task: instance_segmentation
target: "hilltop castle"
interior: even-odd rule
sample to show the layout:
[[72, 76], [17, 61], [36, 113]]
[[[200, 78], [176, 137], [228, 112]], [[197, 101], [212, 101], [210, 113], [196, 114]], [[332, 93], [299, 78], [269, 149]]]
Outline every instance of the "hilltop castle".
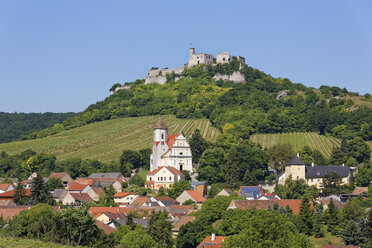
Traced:
[[[178, 68], [172, 69], [153, 69], [148, 71], [145, 80], [145, 84], [149, 84], [153, 83], [164, 84], [166, 83], [166, 74], [172, 74], [170, 73], [181, 74], [186, 67], [190, 67], [201, 64], [210, 65], [214, 65], [228, 63], [232, 62], [232, 56], [227, 52], [221, 52], [217, 54], [216, 58], [209, 54], [204, 53], [200, 53], [196, 54], [195, 52], [195, 48], [190, 48], [190, 53], [187, 65]], [[239, 72], [234, 72], [233, 75], [228, 76], [226, 75], [216, 75], [214, 79], [219, 80], [219, 79], [226, 80], [230, 80], [235, 82], [240, 83], [245, 81], [245, 77]], [[245, 58], [241, 56], [236, 56], [236, 59], [244, 64], [245, 64]]]

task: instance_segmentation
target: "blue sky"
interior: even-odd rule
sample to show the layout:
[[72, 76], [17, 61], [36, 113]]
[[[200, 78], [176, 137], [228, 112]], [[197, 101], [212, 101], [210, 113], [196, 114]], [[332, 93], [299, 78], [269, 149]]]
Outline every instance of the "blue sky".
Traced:
[[214, 55], [222, 51], [227, 51], [231, 54], [245, 56], [247, 64], [277, 77], [287, 77], [294, 82], [300, 82], [307, 86], [334, 85], [364, 94], [372, 92], [372, 1], [366, 1], [254, 1], [111, 1], [53, 1], [14, 0], [0, 2], [0, 111], [9, 112], [56, 112], [81, 111], [91, 104], [104, 99], [108, 96], [110, 87], [115, 83], [122, 83], [145, 77], [147, 68], [155, 67], [178, 67], [187, 62], [190, 44], [199, 52], [206, 52]]

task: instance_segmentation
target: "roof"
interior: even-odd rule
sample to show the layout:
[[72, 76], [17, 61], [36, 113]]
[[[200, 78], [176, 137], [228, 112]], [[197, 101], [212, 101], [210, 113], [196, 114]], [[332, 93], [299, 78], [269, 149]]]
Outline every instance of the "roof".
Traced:
[[285, 166], [294, 165], [305, 165], [305, 163], [297, 156], [295, 156], [295, 157], [290, 160], [290, 161], [285, 164]]
[[118, 172], [116, 173], [93, 173], [87, 178], [123, 178], [123, 177], [122, 173]]
[[196, 216], [182, 216], [180, 220], [177, 223], [172, 230], [173, 231], [178, 232], [181, 227], [182, 226], [188, 223], [189, 222], [193, 222], [196, 218]]
[[64, 189], [55, 189], [52, 194], [53, 198], [58, 198], [65, 192], [67, 191]]
[[133, 211], [133, 209], [129, 209], [124, 207], [90, 207], [89, 210], [90, 213], [94, 216], [98, 215], [96, 214], [109, 213], [114, 213], [119, 212], [123, 213], [128, 214], [132, 211]]
[[150, 201], [150, 198], [149, 197], [141, 196], [139, 197], [138, 197], [129, 205], [136, 206], [141, 206], [145, 203]]
[[127, 218], [125, 213], [121, 212], [116, 212], [118, 213], [105, 213], [106, 216], [109, 217], [110, 220], [126, 219]]
[[67, 177], [71, 179], [70, 175], [64, 172], [60, 172], [62, 173], [50, 173], [52, 174], [48, 177], [55, 178], [57, 178], [62, 179], [62, 178], [67, 176]]
[[100, 221], [96, 220], [96, 225], [101, 228], [102, 228], [105, 234], [109, 234], [116, 231], [116, 229], [109, 226]]
[[[133, 222], [138, 225], [140, 225], [145, 228], [149, 227], [148, 226], [148, 221], [145, 219], [137, 218], [133, 218]], [[117, 220], [112, 220], [117, 223], [119, 223], [117, 224], [124, 226], [122, 225], [126, 225], [127, 219], [119, 219]]]
[[256, 199], [261, 192], [259, 192], [263, 190], [262, 189], [260, 186], [241, 186], [238, 192], [239, 197], [240, 196], [244, 196], [250, 194]]
[[12, 219], [15, 215], [19, 214], [22, 210], [27, 210], [31, 207], [27, 206], [0, 206], [0, 216], [1, 216], [5, 219]]
[[175, 168], [170, 166], [164, 167], [160, 166], [162, 167], [159, 167], [156, 169], [148, 173], [147, 175], [154, 175], [159, 172], [162, 168], [165, 168], [169, 170], [172, 174], [177, 175], [183, 175], [183, 173], [182, 173], [178, 170]]
[[[229, 237], [225, 236], [215, 236], [215, 240], [213, 242], [212, 240], [212, 236], [208, 236], [196, 247], [199, 248], [203, 248], [201, 247], [205, 248], [209, 246], [206, 245], [218, 245], [222, 244], [223, 241]], [[213, 247], [219, 247], [217, 246], [210, 246]]]
[[338, 176], [342, 177], [346, 177], [348, 176], [350, 172], [350, 168], [346, 166], [336, 166], [332, 165], [334, 166], [306, 166], [306, 170], [305, 175], [306, 178], [324, 178], [327, 173], [331, 173], [334, 172], [338, 174]]
[[87, 178], [76, 178], [76, 182], [80, 182], [78, 183], [83, 184], [91, 186], [93, 185], [93, 179]]
[[120, 197], [125, 197], [129, 195], [135, 195], [135, 194], [128, 192], [118, 192], [116, 193], [115, 193], [113, 197], [116, 198], [120, 198], [118, 197], [122, 198]]
[[172, 205], [171, 208], [171, 210], [183, 210], [187, 211], [191, 209], [192, 207], [192, 205]]
[[203, 185], [207, 182], [205, 181], [191, 181], [190, 185], [193, 186]]
[[81, 191], [85, 189], [88, 185], [84, 184], [81, 184], [77, 182], [72, 182], [69, 186], [68, 190], [71, 191]]
[[162, 118], [160, 117], [154, 128], [155, 129], [168, 129]]
[[156, 197], [152, 197], [157, 201], [160, 201], [161, 202], [166, 206], [179, 205], [179, 202], [170, 197], [165, 196], [159, 197], [161, 196], [154, 196]]
[[85, 202], [93, 201], [93, 200], [89, 195], [88, 193], [70, 193], [70, 195], [76, 200], [74, 201]]
[[274, 200], [233, 200], [230, 205], [230, 206], [235, 205], [236, 208], [243, 209], [254, 208], [267, 210], [269, 206], [272, 206], [277, 202], [279, 206], [284, 208], [288, 205], [292, 210], [295, 215], [297, 215], [300, 211], [301, 200], [299, 199], [286, 199], [282, 200], [276, 199]]
[[[0, 194], [0, 198], [7, 199], [12, 199], [14, 195], [15, 191], [16, 190], [11, 190]], [[31, 189], [23, 189], [25, 190], [25, 194], [26, 196], [30, 196], [31, 194]]]
[[103, 191], [103, 189], [101, 188], [92, 188], [93, 191], [99, 196]]
[[11, 185], [10, 183], [0, 183], [0, 190], [6, 191]]
[[368, 187], [356, 187], [352, 193], [352, 195], [359, 195], [363, 193], [366, 193], [367, 195], [368, 191]]
[[[227, 188], [223, 189], [225, 191], [229, 194], [231, 194], [229, 195], [233, 194], [233, 191], [231, 189]], [[222, 190], [221, 189], [221, 191], [222, 191]]]
[[206, 200], [200, 193], [194, 190], [186, 190], [186, 191], [191, 197], [194, 201], [198, 203], [199, 202], [205, 202]]

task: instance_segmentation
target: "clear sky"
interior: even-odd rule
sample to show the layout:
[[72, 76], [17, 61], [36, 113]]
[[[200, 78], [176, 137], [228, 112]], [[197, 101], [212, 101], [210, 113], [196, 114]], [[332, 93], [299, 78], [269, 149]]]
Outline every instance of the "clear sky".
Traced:
[[115, 83], [129, 82], [145, 76], [150, 67], [178, 67], [187, 62], [190, 44], [199, 52], [214, 54], [227, 50], [230, 54], [245, 56], [247, 64], [277, 77], [285, 77], [308, 86], [318, 87], [323, 84], [337, 86], [361, 93], [372, 93], [372, 1], [297, 1], [234, 1], [173, 1], [120, 1], [66, 0], [62, 1], [10, 0], [0, 2], [0, 112], [56, 112], [81, 111], [91, 104], [104, 99], [108, 96], [110, 87]]

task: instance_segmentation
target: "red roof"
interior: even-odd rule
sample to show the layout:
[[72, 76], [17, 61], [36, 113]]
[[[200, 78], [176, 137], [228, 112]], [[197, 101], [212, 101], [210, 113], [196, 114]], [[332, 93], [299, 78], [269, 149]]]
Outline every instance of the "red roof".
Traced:
[[116, 198], [118, 198], [125, 197], [129, 195], [135, 195], [135, 194], [128, 192], [117, 192], [116, 195], [115, 193], [113, 197]]
[[356, 187], [352, 193], [352, 195], [359, 195], [363, 193], [364, 193], [368, 194], [368, 187]]
[[[224, 240], [228, 238], [227, 236], [215, 236], [215, 238], [213, 242], [212, 240], [212, 236], [207, 236], [197, 247], [197, 248], [206, 247], [208, 246], [205, 245], [204, 247], [203, 244], [208, 243], [208, 245], [221, 245]], [[212, 247], [221, 247], [219, 246], [209, 246]]]
[[105, 234], [109, 234], [116, 231], [116, 229], [109, 226], [100, 221], [96, 220], [96, 225], [101, 228], [102, 228]]
[[70, 179], [72, 178], [69, 176], [69, 174], [62, 172], [60, 173], [50, 173], [52, 174], [48, 177], [54, 178], [58, 178], [61, 179], [66, 176]]
[[191, 197], [195, 202], [205, 202], [206, 200], [200, 193], [194, 190], [186, 190], [186, 191]]
[[[8, 199], [13, 199], [13, 198], [15, 191], [16, 190], [11, 190], [0, 194], [0, 198], [5, 199], [3, 198]], [[30, 196], [31, 194], [31, 189], [23, 189], [25, 190], [25, 194], [26, 196]]]
[[84, 184], [81, 184], [77, 182], [72, 182], [69, 186], [69, 191], [81, 191], [85, 189], [88, 185]]
[[236, 208], [243, 209], [254, 208], [267, 210], [268, 206], [272, 206], [277, 202], [279, 206], [284, 208], [288, 205], [292, 210], [295, 215], [297, 215], [300, 211], [301, 200], [299, 199], [287, 199], [283, 200], [276, 199], [272, 200], [233, 200], [231, 204], [235, 205]]
[[27, 206], [0, 206], [0, 216], [1, 216], [5, 219], [12, 219], [15, 215], [19, 214], [22, 210], [27, 210], [30, 208]]
[[192, 205], [172, 205], [171, 208], [173, 210], [190, 210], [192, 207]]
[[71, 196], [76, 200], [82, 202], [86, 202], [93, 201], [93, 200], [89, 195], [88, 193], [70, 193]]
[[90, 207], [89, 210], [90, 213], [94, 216], [98, 215], [96, 214], [109, 213], [123, 213], [128, 214], [132, 211], [134, 211], [133, 209], [129, 209], [125, 207]]
[[83, 178], [77, 178], [76, 181], [77, 182], [81, 184], [92, 186], [93, 184], [93, 179]]
[[[180, 171], [173, 167], [169, 166], [165, 167], [163, 168], [165, 168], [169, 170], [172, 174], [177, 175], [182, 175], [184, 174], [180, 172]], [[158, 167], [158, 169], [155, 169], [146, 175], [154, 175], [162, 169], [163, 167], [161, 166], [162, 167]]]
[[6, 183], [0, 183], [0, 190], [6, 191], [10, 186], [12, 184]]

